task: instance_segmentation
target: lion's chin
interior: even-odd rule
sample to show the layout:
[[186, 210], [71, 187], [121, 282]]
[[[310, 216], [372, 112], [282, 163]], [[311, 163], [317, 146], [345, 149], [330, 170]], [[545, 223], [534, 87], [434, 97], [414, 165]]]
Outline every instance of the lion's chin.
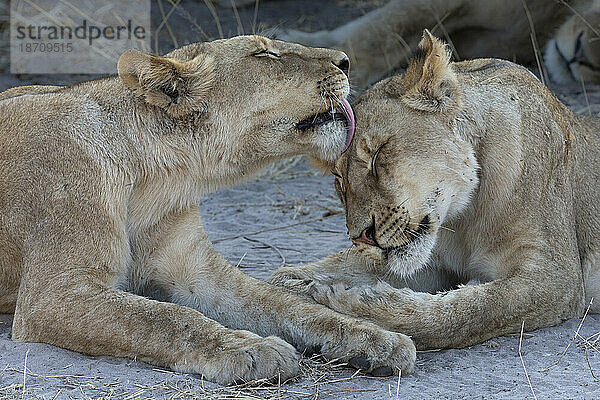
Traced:
[[394, 274], [403, 277], [408, 277], [426, 265], [430, 258], [434, 246], [436, 242], [436, 234], [427, 234], [409, 242], [404, 245], [385, 249], [375, 246], [359, 243], [354, 245], [362, 255], [376, 261], [386, 263], [390, 271]]
[[333, 120], [328, 123], [321, 125], [315, 128], [313, 142], [316, 153], [314, 156], [318, 159], [327, 163], [332, 163], [340, 156], [347, 146], [347, 126], [345, 121], [341, 120]]
[[342, 99], [335, 110], [313, 115], [303, 120], [296, 124], [296, 128], [301, 131], [313, 130], [313, 144], [316, 149], [316, 153], [312, 156], [327, 163], [332, 163], [343, 153], [347, 150], [351, 143], [354, 136], [355, 128], [355, 119], [353, 111], [349, 103], [346, 99]]
[[383, 250], [385, 260], [390, 271], [394, 274], [402, 278], [409, 277], [419, 270], [427, 265], [431, 257], [432, 252], [436, 242], [436, 234], [427, 234], [414, 241], [412, 241], [405, 246]]

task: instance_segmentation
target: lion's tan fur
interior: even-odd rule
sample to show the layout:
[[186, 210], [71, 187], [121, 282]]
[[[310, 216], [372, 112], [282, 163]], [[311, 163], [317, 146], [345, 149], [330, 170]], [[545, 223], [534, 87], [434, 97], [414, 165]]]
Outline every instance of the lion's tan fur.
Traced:
[[[486, 59], [449, 63], [446, 46], [426, 32], [420, 48], [404, 76], [393, 77], [375, 85], [354, 103], [358, 131], [350, 149], [336, 161], [338, 189], [346, 208], [348, 230], [356, 245], [346, 253], [332, 256], [316, 264], [295, 268], [281, 268], [270, 281], [310, 296], [340, 312], [370, 320], [386, 328], [410, 335], [420, 349], [468, 346], [496, 336], [519, 331], [523, 322], [526, 330], [549, 326], [581, 314], [591, 299], [600, 295], [600, 208], [597, 182], [600, 178], [600, 120], [573, 114], [526, 69], [504, 60]], [[597, 301], [593, 302], [592, 311], [600, 311]], [[423, 86], [422, 78], [434, 73]], [[364, 232], [370, 230], [372, 238], [367, 240]]]
[[416, 354], [410, 338], [340, 314], [243, 274], [215, 251], [202, 227], [197, 202], [200, 195], [247, 178], [269, 163], [298, 153], [331, 160], [344, 148], [346, 137], [341, 121], [299, 132], [297, 122], [330, 109], [349, 93], [347, 77], [337, 66], [346, 56], [338, 51], [307, 48], [254, 36], [248, 36], [182, 47], [163, 57], [132, 51], [123, 54], [118, 66], [119, 75], [68, 87], [29, 87], [12, 89], [0, 95], [1, 130], [0, 139], [0, 312], [15, 312], [12, 334], [14, 340], [45, 342], [88, 354], [125, 356], [199, 375], [223, 383], [281, 376], [281, 380], [298, 372], [298, 353], [284, 339], [302, 350], [319, 350], [327, 356], [353, 360], [359, 367], [373, 371], [410, 370]]

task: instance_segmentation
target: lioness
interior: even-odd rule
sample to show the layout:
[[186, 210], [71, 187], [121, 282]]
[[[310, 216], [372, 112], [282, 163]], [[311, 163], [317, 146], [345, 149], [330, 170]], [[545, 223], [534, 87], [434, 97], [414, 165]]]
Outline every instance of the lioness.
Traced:
[[[346, 208], [347, 226], [355, 247], [310, 266], [279, 269], [270, 281], [308, 295], [337, 311], [368, 320], [388, 329], [409, 334], [419, 349], [462, 347], [512, 332], [549, 326], [579, 315], [592, 298], [600, 295], [600, 195], [597, 184], [600, 180], [600, 120], [573, 114], [526, 69], [504, 60], [488, 59], [451, 63], [448, 48], [426, 31], [417, 52], [404, 74], [384, 80], [363, 94], [354, 104], [358, 130], [350, 149], [335, 162], [336, 187]], [[600, 311], [596, 301], [590, 311]], [[473, 280], [481, 284], [463, 286]]]
[[197, 373], [221, 383], [296, 374], [299, 356], [293, 348], [319, 350], [328, 357], [341, 357], [376, 375], [410, 371], [416, 355], [411, 339], [359, 319], [347, 317], [294, 294], [245, 275], [215, 251], [202, 227], [196, 202], [200, 194], [241, 181], [276, 159], [303, 153], [327, 161], [339, 156], [352, 138], [353, 121], [348, 101], [348, 58], [340, 51], [308, 48], [255, 36], [245, 36], [182, 47], [163, 57], [134, 51], [125, 52], [118, 61], [118, 75], [67, 87], [30, 87], [13, 89], [1, 96], [0, 155], [0, 313], [15, 312], [11, 335], [15, 340], [44, 342], [88, 354], [132, 357], [179, 371]]
[[[289, 31], [281, 34], [280, 38], [309, 45], [339, 48], [347, 52], [354, 63], [352, 79], [354, 84], [363, 87], [380, 79], [405, 63], [413, 47], [418, 43], [422, 29], [428, 27], [434, 29], [451, 42], [455, 58], [464, 59], [483, 57], [499, 57], [523, 63], [544, 63], [551, 78], [558, 82], [600, 81], [600, 0], [486, 0], [390, 0], [387, 4], [335, 29], [309, 33], [298, 31]], [[544, 47], [546, 51], [543, 58], [536, 50]]]

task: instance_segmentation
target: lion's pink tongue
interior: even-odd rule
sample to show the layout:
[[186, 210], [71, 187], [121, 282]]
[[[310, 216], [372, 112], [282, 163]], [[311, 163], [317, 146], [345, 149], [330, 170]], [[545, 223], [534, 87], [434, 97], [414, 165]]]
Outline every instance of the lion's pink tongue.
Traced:
[[347, 122], [347, 132], [346, 143], [344, 148], [342, 152], [343, 154], [348, 148], [353, 138], [355, 130], [355, 119], [353, 111], [350, 104], [346, 99], [342, 99], [339, 105], [337, 106], [336, 111], [342, 113], [346, 116]]

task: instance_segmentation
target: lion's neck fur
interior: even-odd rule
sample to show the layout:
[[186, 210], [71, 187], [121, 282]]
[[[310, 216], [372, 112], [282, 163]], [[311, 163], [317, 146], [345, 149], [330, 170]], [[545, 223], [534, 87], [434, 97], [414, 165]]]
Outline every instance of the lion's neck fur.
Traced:
[[[600, 211], [596, 198], [596, 183], [600, 178], [600, 154], [598, 150], [600, 121], [596, 118], [577, 116], [570, 111], [546, 88], [538, 82], [533, 82], [529, 72], [523, 68], [503, 63], [499, 69], [491, 68], [485, 72], [461, 74], [464, 107], [455, 120], [454, 133], [472, 144], [480, 168], [478, 185], [470, 203], [457, 219], [445, 223], [452, 231], [439, 233], [443, 246], [453, 248], [451, 243], [472, 243], [470, 250], [454, 251], [461, 256], [448, 264], [459, 266], [480, 265], [479, 276], [470, 276], [483, 281], [497, 279], [493, 270], [483, 267], [491, 261], [478, 255], [486, 244], [480, 238], [493, 236], [498, 224], [502, 224], [513, 215], [531, 215], [531, 210], [545, 210], [536, 214], [536, 223], [532, 225], [526, 218], [512, 223], [504, 228], [514, 242], [520, 242], [532, 251], [542, 251], [537, 240], [547, 234], [543, 225], [551, 226], [551, 218], [574, 218], [577, 227], [578, 245], [581, 251], [593, 247], [597, 236], [594, 232], [595, 217]], [[548, 204], [561, 204], [554, 200], [572, 197], [573, 209], [550, 209]], [[532, 92], [532, 84], [541, 86]], [[524, 204], [524, 197], [530, 200]]]
[[[154, 224], [164, 215], [174, 210], [184, 209], [196, 203], [201, 196], [221, 187], [241, 182], [274, 160], [267, 157], [246, 140], [238, 140], [244, 127], [241, 123], [239, 131], [233, 130], [224, 112], [209, 105], [206, 113], [178, 119], [170, 118], [132, 93], [115, 76], [63, 89], [65, 93], [72, 91], [82, 92], [90, 100], [88, 116], [103, 134], [96, 138], [84, 137], [75, 133], [78, 143], [113, 174], [106, 177], [114, 191], [107, 203], [125, 201], [128, 206], [128, 222], [133, 230]], [[118, 96], [107, 99], [103, 92], [119, 93]], [[100, 121], [111, 121], [111, 126]]]

